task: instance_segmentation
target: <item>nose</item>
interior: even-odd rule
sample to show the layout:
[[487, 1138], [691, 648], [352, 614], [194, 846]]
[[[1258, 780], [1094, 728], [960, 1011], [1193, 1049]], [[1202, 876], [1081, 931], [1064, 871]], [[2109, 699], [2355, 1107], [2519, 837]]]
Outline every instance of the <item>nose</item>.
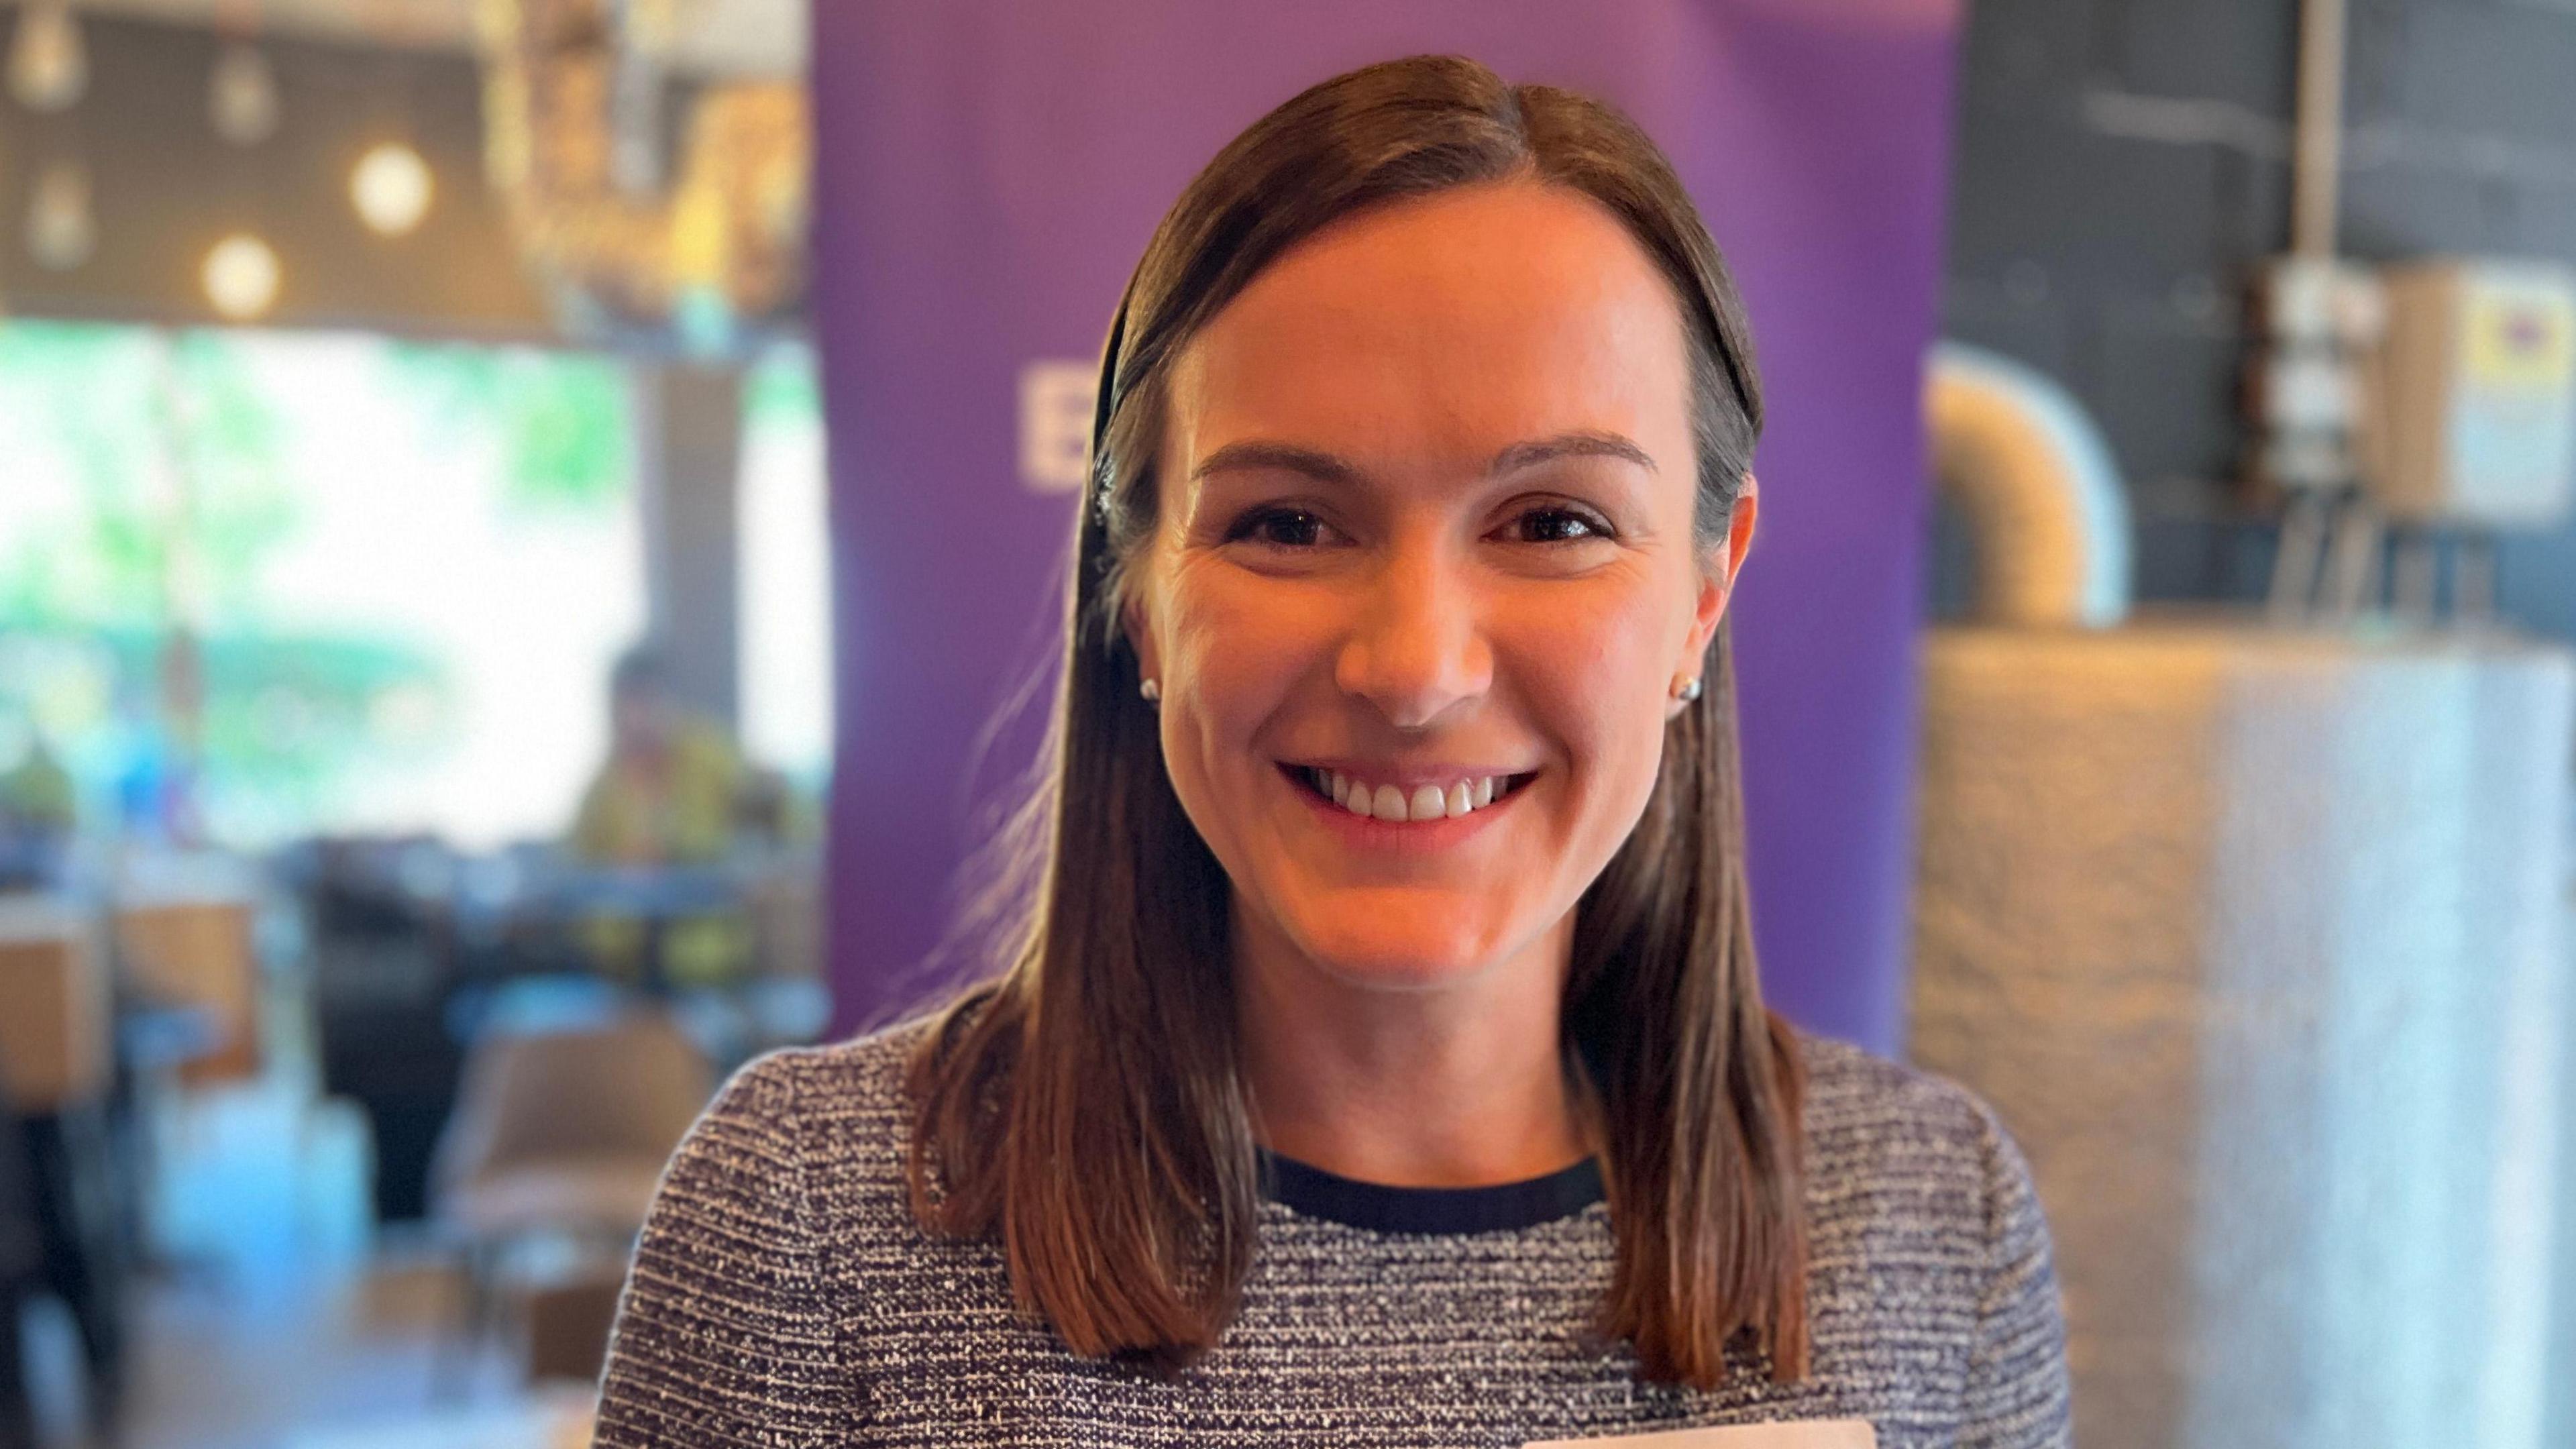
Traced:
[[1398, 729], [1419, 730], [1437, 723], [1464, 702], [1482, 696], [1491, 686], [1493, 659], [1476, 587], [1461, 563], [1433, 542], [1393, 548], [1360, 586], [1350, 628], [1336, 659], [1335, 680], [1345, 693], [1367, 700]]

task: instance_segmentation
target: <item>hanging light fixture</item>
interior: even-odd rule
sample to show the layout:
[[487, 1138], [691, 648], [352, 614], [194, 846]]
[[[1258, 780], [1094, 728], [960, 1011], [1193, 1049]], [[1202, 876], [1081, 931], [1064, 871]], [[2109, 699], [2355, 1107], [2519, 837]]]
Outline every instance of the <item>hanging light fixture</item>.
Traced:
[[37, 112], [58, 112], [76, 103], [85, 92], [88, 73], [85, 42], [68, 0], [23, 0], [8, 59], [8, 86], [18, 102]]
[[684, 305], [690, 314], [680, 325], [693, 341], [736, 338], [788, 314], [804, 294], [811, 149], [810, 113], [805, 87], [796, 81], [728, 81], [697, 88], [690, 101], [678, 163], [668, 183], [638, 194], [617, 159], [646, 134], [629, 102], [643, 93], [619, 88], [658, 53], [675, 0], [478, 0], [484, 75], [484, 173], [530, 270], [544, 280], [564, 325], [671, 324]]
[[27, 221], [26, 241], [30, 253], [40, 266], [57, 272], [77, 268], [88, 260], [96, 246], [96, 227], [90, 200], [90, 182], [85, 166], [76, 161], [55, 161], [46, 166], [35, 181]]
[[238, 233], [217, 243], [207, 254], [200, 273], [205, 294], [216, 312], [229, 320], [241, 322], [257, 319], [272, 307], [280, 290], [282, 267], [274, 250], [259, 237]]
[[240, 146], [257, 145], [276, 132], [280, 119], [280, 103], [273, 71], [264, 53], [249, 42], [237, 41], [226, 44], [219, 52], [210, 75], [208, 98], [210, 122], [217, 133], [227, 141]]
[[405, 236], [418, 227], [427, 214], [435, 194], [434, 176], [425, 160], [410, 145], [388, 141], [366, 151], [351, 173], [350, 190], [352, 204], [363, 222], [376, 233], [390, 237]]

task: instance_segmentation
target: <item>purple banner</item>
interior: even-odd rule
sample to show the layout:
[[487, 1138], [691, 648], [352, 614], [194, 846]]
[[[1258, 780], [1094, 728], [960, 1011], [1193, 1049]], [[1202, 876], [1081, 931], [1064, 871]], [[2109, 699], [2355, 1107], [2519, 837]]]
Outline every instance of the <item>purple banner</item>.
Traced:
[[934, 984], [921, 970], [953, 919], [960, 872], [1029, 760], [1038, 712], [993, 735], [989, 723], [1049, 660], [1096, 350], [1121, 287], [1163, 210], [1224, 140], [1296, 90], [1356, 64], [1430, 50], [1473, 55], [1509, 78], [1570, 85], [1620, 104], [1670, 152], [1746, 291], [1772, 413], [1756, 467], [1763, 484], [1762, 532], [1736, 606], [1758, 933], [1770, 998], [1805, 1025], [1886, 1050], [1898, 1039], [1910, 861], [1918, 578], [1924, 521], [1918, 393], [1939, 268], [1958, 0], [1424, 0], [1308, 0], [1296, 5], [826, 0], [814, 6], [817, 144], [816, 309], [830, 427], [841, 721], [831, 825], [830, 931], [841, 1029], [885, 1019]]

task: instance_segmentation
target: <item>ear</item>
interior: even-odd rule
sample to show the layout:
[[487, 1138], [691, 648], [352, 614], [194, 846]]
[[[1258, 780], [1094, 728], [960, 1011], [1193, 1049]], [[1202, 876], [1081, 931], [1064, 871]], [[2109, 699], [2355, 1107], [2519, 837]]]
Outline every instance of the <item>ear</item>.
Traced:
[[1119, 606], [1120, 630], [1137, 658], [1140, 680], [1160, 679], [1160, 667], [1157, 641], [1146, 617], [1144, 600], [1136, 578], [1131, 572]]
[[1701, 670], [1708, 646], [1723, 617], [1752, 544], [1759, 512], [1757, 480], [1748, 472], [1732, 508], [1724, 540], [1702, 551], [1693, 623], [1682, 658], [1676, 664], [1676, 676], [1689, 677]]
[[1729, 596], [1753, 544], [1758, 516], [1758, 479], [1748, 471], [1745, 475], [1730, 517], [1725, 564], [1725, 583]]

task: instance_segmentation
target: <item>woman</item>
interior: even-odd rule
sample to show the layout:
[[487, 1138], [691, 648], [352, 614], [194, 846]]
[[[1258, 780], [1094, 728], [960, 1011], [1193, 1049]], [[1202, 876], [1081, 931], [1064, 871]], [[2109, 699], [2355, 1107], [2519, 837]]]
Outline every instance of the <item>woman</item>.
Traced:
[[1293, 98], [1230, 144], [1181, 196], [1147, 249], [1109, 333], [1034, 878], [1008, 968], [926, 1021], [747, 1068], [679, 1152], [639, 1249], [604, 1385], [599, 1444], [1498, 1445], [1792, 1419], [1865, 1421], [1883, 1445], [2049, 1445], [2067, 1437], [2062, 1338], [2045, 1231], [2021, 1161], [1988, 1112], [1957, 1089], [1791, 1030], [1761, 1005], [1746, 910], [1725, 607], [1755, 531], [1759, 394], [1738, 295], [1670, 167], [1643, 134], [1598, 104], [1443, 57], [1354, 71]]

